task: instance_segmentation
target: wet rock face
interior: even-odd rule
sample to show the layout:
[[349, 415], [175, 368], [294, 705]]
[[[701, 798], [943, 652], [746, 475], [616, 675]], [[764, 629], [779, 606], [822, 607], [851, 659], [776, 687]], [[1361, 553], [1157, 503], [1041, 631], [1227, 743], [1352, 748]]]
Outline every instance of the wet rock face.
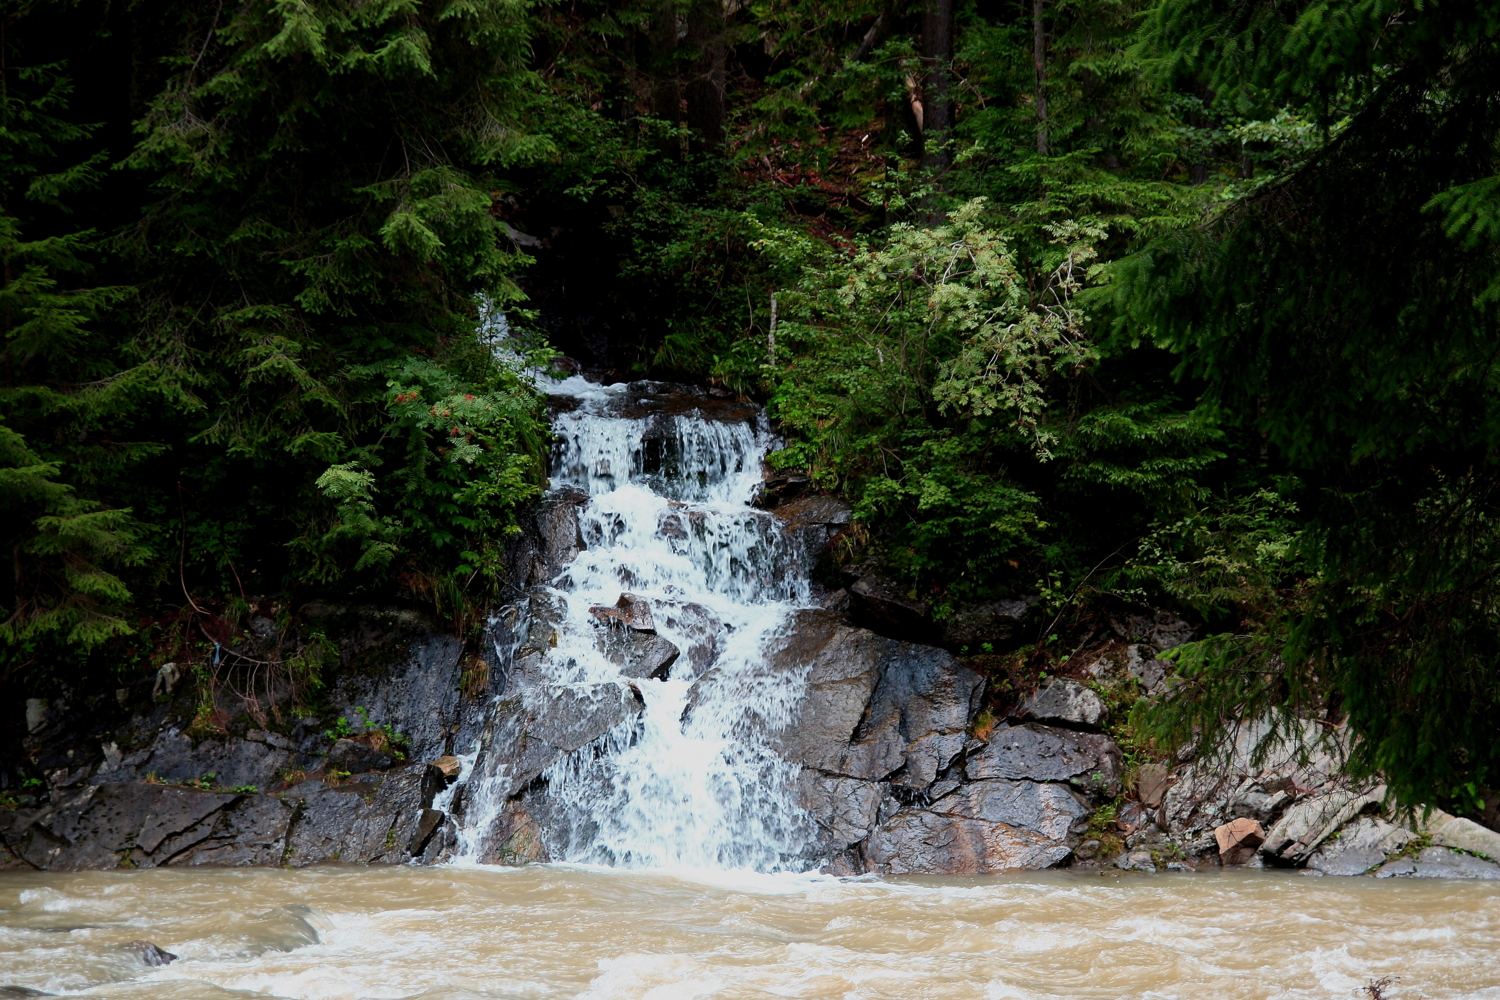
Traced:
[[788, 761], [835, 775], [925, 788], [960, 752], [967, 741], [966, 730], [981, 693], [982, 679], [941, 649], [899, 642], [850, 625], [839, 616], [823, 611], [804, 611], [794, 614], [785, 639], [768, 653], [768, 665], [774, 670], [806, 670], [806, 690], [790, 721], [773, 739], [772, 746]]
[[1122, 770], [1118, 749], [1104, 736], [1032, 724], [999, 730], [988, 744], [971, 736], [968, 729], [982, 692], [982, 679], [945, 651], [877, 635], [825, 610], [796, 613], [782, 642], [770, 652], [769, 663], [777, 669], [806, 671], [806, 690], [789, 723], [772, 737], [779, 754], [803, 767], [798, 795], [819, 831], [808, 855], [831, 858], [829, 870], [901, 874], [924, 873], [974, 874], [1008, 869], [1049, 867], [1067, 859], [1091, 811], [1089, 794], [1117, 795]]
[[632, 678], [661, 678], [667, 675], [681, 653], [676, 645], [659, 635], [613, 625], [605, 625], [598, 629], [597, 646], [613, 664], [619, 667], [624, 676]]
[[630, 686], [609, 683], [577, 687], [540, 687], [513, 695], [495, 707], [484, 768], [491, 774], [505, 773], [509, 779], [506, 797], [519, 795], [554, 762], [608, 734], [628, 718], [638, 715], [645, 707], [638, 692]]
[[1119, 794], [1124, 768], [1120, 752], [1113, 742], [1103, 735], [1074, 732], [1033, 723], [994, 730], [987, 746], [970, 756], [965, 766], [968, 776], [974, 779], [1007, 778], [1066, 783], [1083, 791], [1111, 798]]
[[403, 862], [422, 851], [416, 835], [421, 818], [442, 783], [442, 775], [425, 763], [333, 786], [314, 779], [277, 794], [224, 794], [142, 782], [120, 782], [89, 786], [58, 804], [40, 810], [0, 812], [0, 838], [25, 864], [49, 870], [156, 867], [207, 864], [226, 866], [304, 865], [326, 861]]
[[587, 494], [575, 487], [563, 487], [552, 491], [520, 513], [518, 520], [521, 529], [507, 544], [504, 561], [508, 571], [508, 580], [518, 591], [549, 582], [584, 548], [578, 521], [579, 508], [588, 501]]

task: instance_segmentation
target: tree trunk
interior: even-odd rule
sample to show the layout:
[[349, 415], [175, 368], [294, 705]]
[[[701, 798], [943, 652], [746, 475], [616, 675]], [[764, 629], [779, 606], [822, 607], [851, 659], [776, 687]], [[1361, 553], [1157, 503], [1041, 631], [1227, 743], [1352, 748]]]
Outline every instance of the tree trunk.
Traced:
[[1033, 0], [1033, 52], [1035, 75], [1035, 103], [1037, 127], [1037, 150], [1039, 154], [1050, 155], [1047, 125], [1048, 114], [1046, 76], [1046, 37], [1043, 18], [1044, 0]]
[[[924, 72], [920, 118], [922, 149], [921, 166], [933, 174], [936, 192], [941, 194], [945, 183], [944, 176], [951, 165], [952, 155], [950, 144], [953, 122], [953, 109], [950, 83], [954, 38], [953, 0], [925, 0], [922, 37], [922, 61]], [[937, 209], [936, 196], [929, 198], [924, 210], [929, 226], [941, 222], [943, 213]]]
[[725, 26], [723, 0], [696, 0], [688, 14], [687, 41], [693, 55], [692, 71], [685, 88], [687, 124], [693, 132], [692, 147], [694, 152], [718, 152], [724, 143], [725, 107]]
[[[680, 117], [681, 93], [677, 63], [677, 16], [675, 4], [670, 0], [657, 0], [651, 17], [650, 34], [651, 117], [676, 126]], [[668, 143], [668, 149], [675, 149], [675, 143]]]

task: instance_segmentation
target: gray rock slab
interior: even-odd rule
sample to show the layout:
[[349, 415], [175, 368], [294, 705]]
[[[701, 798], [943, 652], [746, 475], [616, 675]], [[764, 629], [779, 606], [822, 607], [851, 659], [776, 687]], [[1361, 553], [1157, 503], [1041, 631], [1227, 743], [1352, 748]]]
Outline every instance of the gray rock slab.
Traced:
[[287, 833], [296, 808], [295, 803], [270, 795], [246, 796], [232, 807], [225, 810], [203, 838], [170, 859], [171, 865], [209, 865], [231, 867], [280, 865], [285, 851]]
[[1299, 800], [1289, 807], [1267, 834], [1262, 848], [1263, 852], [1294, 861], [1304, 860], [1347, 821], [1369, 806], [1380, 803], [1384, 799], [1385, 787], [1359, 789], [1346, 786], [1330, 787], [1320, 794]]
[[864, 852], [868, 870], [884, 874], [978, 874], [1015, 869], [1039, 869], [1053, 866], [1068, 857], [1070, 847], [1035, 831], [1011, 825], [921, 810], [901, 810], [879, 827], [866, 842]]
[[[871, 781], [893, 780], [908, 787], [925, 788], [961, 751], [967, 739], [966, 729], [982, 689], [982, 679], [942, 649], [887, 638], [848, 624], [840, 616], [824, 611], [796, 611], [784, 636], [768, 650], [767, 664], [775, 671], [805, 671], [807, 686], [788, 723], [771, 736], [771, 744], [786, 760], [829, 773]], [[697, 683], [709, 683], [714, 676], [712, 671]]]
[[1102, 699], [1092, 690], [1080, 682], [1071, 678], [1054, 678], [1025, 705], [1020, 714], [1023, 718], [1093, 729], [1100, 728], [1108, 718], [1108, 710]]
[[377, 770], [383, 770], [391, 766], [393, 759], [388, 755], [371, 747], [366, 743], [349, 739], [339, 739], [329, 750], [326, 761], [327, 768], [331, 771], [337, 770], [353, 775], [357, 775]]
[[816, 838], [804, 852], [810, 856], [837, 854], [869, 836], [878, 823], [879, 808], [886, 791], [886, 785], [805, 769], [799, 774], [797, 790], [799, 802], [819, 829]]
[[823, 494], [815, 494], [795, 498], [777, 506], [772, 512], [795, 527], [807, 524], [826, 525], [846, 525], [852, 522], [852, 507], [846, 502], [836, 497]]
[[1348, 876], [1362, 875], [1382, 865], [1386, 860], [1386, 853], [1376, 849], [1350, 847], [1339, 850], [1328, 848], [1315, 852], [1308, 860], [1307, 867], [1327, 875]]
[[1003, 778], [1070, 782], [1089, 791], [1116, 795], [1123, 772], [1123, 761], [1118, 747], [1105, 736], [1062, 729], [1034, 723], [994, 730], [986, 747], [968, 756], [964, 766], [969, 779]]
[[240, 797], [235, 795], [211, 793], [147, 783], [121, 782], [87, 787], [57, 804], [25, 815], [13, 813], [0, 831], [9, 847], [30, 864], [48, 870], [77, 870], [111, 868], [124, 864], [151, 868], [162, 864], [194, 838], [205, 838], [212, 826], [210, 818]]
[[364, 707], [372, 724], [389, 725], [399, 734], [409, 739], [408, 755], [415, 760], [434, 759], [447, 751], [447, 738], [460, 713], [463, 641], [448, 634], [424, 633], [411, 638], [393, 664], [371, 672], [342, 675], [328, 695], [339, 714], [353, 719], [355, 707]]
[[285, 864], [298, 867], [327, 861], [400, 863], [409, 859], [409, 849], [441, 780], [440, 774], [434, 781], [430, 764], [416, 764], [364, 781], [353, 781], [335, 786], [316, 781], [305, 782], [282, 796], [299, 804], [285, 851]]
[[662, 636], [617, 625], [602, 625], [596, 628], [595, 640], [597, 647], [609, 661], [619, 668], [623, 676], [634, 678], [664, 678], [680, 655], [678, 647]]
[[506, 577], [522, 589], [550, 582], [569, 564], [584, 547], [578, 520], [578, 510], [589, 499], [584, 491], [568, 486], [550, 492], [535, 503], [523, 508], [518, 515], [519, 532], [508, 540], [503, 560], [509, 571]]
[[231, 736], [195, 741], [174, 727], [167, 727], [147, 746], [123, 758], [119, 765], [94, 777], [96, 783], [142, 780], [150, 774], [167, 783], [192, 782], [212, 773], [214, 783], [221, 787], [253, 786], [264, 791], [279, 781], [278, 773], [293, 764], [292, 753], [262, 741], [241, 739]]
[[1440, 846], [1434, 846], [1423, 849], [1416, 859], [1415, 877], [1436, 878], [1484, 879], [1489, 880], [1500, 879], [1500, 864], [1485, 860]]
[[1029, 829], [1055, 841], [1065, 841], [1071, 833], [1080, 832], [1091, 810], [1068, 786], [1058, 783], [998, 779], [969, 782], [931, 804], [930, 811], [967, 819], [981, 820]]
[[1416, 858], [1400, 858], [1387, 863], [1375, 873], [1377, 877], [1402, 877], [1500, 880], [1500, 865], [1440, 846], [1424, 848]]
[[625, 721], [638, 715], [644, 706], [637, 691], [628, 685], [609, 683], [583, 686], [541, 687], [511, 697], [496, 706], [485, 771], [494, 774], [503, 766], [510, 777], [507, 796], [515, 795], [561, 757], [599, 739]]
[[1500, 833], [1467, 819], [1455, 817], [1435, 809], [1425, 828], [1435, 845], [1450, 847], [1470, 853], [1477, 854], [1494, 861], [1500, 861]]

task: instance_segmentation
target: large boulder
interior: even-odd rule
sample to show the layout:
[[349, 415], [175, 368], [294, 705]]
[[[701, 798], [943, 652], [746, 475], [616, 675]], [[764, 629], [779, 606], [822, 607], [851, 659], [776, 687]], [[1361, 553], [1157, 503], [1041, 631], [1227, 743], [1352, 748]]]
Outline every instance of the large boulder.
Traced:
[[1051, 867], [1070, 855], [1069, 837], [1085, 827], [1090, 807], [1064, 785], [999, 779], [967, 783], [925, 809], [903, 809], [873, 832], [863, 850], [869, 870], [890, 874], [977, 874], [1010, 869]]
[[1467, 819], [1455, 817], [1440, 810], [1432, 810], [1423, 827], [1434, 845], [1445, 846], [1483, 857], [1489, 860], [1500, 862], [1500, 833]]
[[628, 684], [605, 683], [588, 685], [542, 686], [511, 696], [494, 706], [491, 733], [481, 771], [488, 780], [505, 780], [505, 797], [516, 796], [557, 760], [593, 742], [639, 714], [645, 706], [638, 689]]
[[1472, 879], [1495, 880], [1500, 879], [1500, 864], [1463, 854], [1442, 846], [1432, 846], [1422, 850], [1415, 859], [1407, 858], [1396, 859], [1385, 864], [1375, 873], [1377, 877], [1406, 877]]
[[1123, 770], [1121, 753], [1113, 741], [1103, 735], [1077, 732], [1033, 723], [1001, 728], [991, 733], [988, 745], [968, 755], [963, 769], [970, 780], [1001, 778], [1068, 783], [1082, 790], [1112, 798], [1119, 793]]
[[886, 781], [912, 788], [925, 788], [959, 755], [968, 741], [967, 729], [982, 689], [983, 679], [941, 649], [894, 640], [850, 625], [837, 614], [807, 609], [793, 614], [783, 637], [768, 649], [767, 664], [773, 671], [806, 671], [805, 693], [792, 709], [789, 721], [769, 738], [772, 747], [788, 761], [835, 775], [871, 781]]

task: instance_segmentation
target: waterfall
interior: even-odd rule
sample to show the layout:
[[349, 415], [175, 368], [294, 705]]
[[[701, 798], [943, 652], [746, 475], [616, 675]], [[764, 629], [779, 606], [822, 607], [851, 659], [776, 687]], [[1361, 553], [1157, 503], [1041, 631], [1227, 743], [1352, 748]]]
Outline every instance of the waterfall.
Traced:
[[[794, 609], [812, 605], [806, 558], [773, 515], [749, 506], [762, 477], [762, 459], [775, 442], [760, 411], [741, 407], [736, 419], [714, 419], [650, 382], [599, 386], [575, 377], [549, 386], [560, 398], [550, 488], [587, 494], [578, 518], [584, 549], [542, 592], [557, 615], [555, 642], [537, 668], [537, 690], [616, 700], [627, 686], [645, 706], [598, 739], [555, 760], [545, 771], [544, 837], [552, 860], [630, 867], [750, 868], [762, 871], [806, 864], [795, 856], [809, 838], [810, 820], [796, 800], [797, 769], [765, 746], [764, 736], [786, 724], [805, 679], [796, 669], [772, 669], [763, 653]], [[602, 623], [590, 609], [613, 608], [625, 593], [649, 605], [655, 632], [681, 651], [663, 677], [626, 676], [600, 642]], [[504, 802], [508, 776], [493, 766], [475, 777], [457, 853], [477, 858]]]

